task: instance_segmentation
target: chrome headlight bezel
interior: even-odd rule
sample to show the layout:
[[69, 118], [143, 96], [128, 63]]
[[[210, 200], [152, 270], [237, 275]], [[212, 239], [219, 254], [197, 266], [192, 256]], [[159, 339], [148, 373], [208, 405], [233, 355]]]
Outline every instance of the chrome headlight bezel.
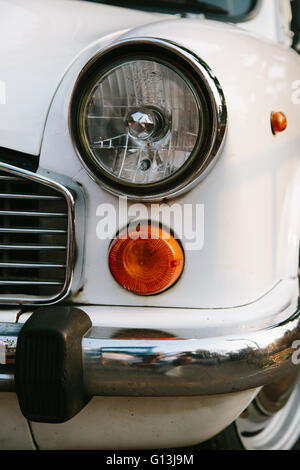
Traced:
[[[147, 201], [157, 201], [167, 198], [176, 197], [189, 190], [204, 177], [216, 161], [223, 143], [227, 128], [227, 110], [225, 98], [221, 87], [218, 81], [211, 71], [208, 65], [191, 52], [172, 42], [166, 40], [153, 38], [135, 38], [120, 41], [102, 51], [91, 59], [81, 72], [77, 80], [72, 94], [69, 115], [69, 124], [71, 136], [77, 153], [82, 163], [92, 178], [105, 189], [114, 195], [125, 196], [132, 200]], [[80, 110], [90, 91], [98, 81], [115, 66], [132, 58], [140, 60], [150, 60], [161, 63], [171, 68], [185, 80], [191, 83], [197, 94], [196, 98], [206, 116], [208, 129], [207, 138], [202, 141], [198, 138], [192, 154], [181, 168], [169, 177], [161, 181], [144, 184], [134, 184], [120, 179], [101, 169], [94, 161], [83, 142]]]

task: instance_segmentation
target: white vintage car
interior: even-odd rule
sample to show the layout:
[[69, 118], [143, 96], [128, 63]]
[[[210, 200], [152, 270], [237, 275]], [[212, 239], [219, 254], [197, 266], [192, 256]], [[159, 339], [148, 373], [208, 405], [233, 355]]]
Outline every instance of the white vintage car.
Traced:
[[300, 384], [296, 377], [300, 360], [300, 320], [298, 283], [300, 176], [300, 61], [297, 52], [300, 27], [299, 1], [275, 0], [127, 0], [90, 2], [62, 0], [0, 0], [0, 449], [162, 449], [193, 446], [215, 449], [288, 449], [296, 447], [300, 432]]

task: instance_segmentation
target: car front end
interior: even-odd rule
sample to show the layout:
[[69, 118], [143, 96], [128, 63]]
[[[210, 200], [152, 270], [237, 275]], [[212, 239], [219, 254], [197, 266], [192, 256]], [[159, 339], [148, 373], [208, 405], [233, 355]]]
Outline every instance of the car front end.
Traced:
[[[241, 415], [255, 398], [270, 420], [284, 410], [283, 394], [295, 401], [300, 391], [297, 381], [300, 322], [298, 281], [300, 173], [299, 166], [299, 107], [294, 99], [300, 70], [298, 54], [290, 48], [292, 39], [283, 27], [271, 38], [273, 25], [266, 26], [267, 39], [254, 33], [267, 16], [270, 2], [256, 2], [244, 18], [252, 33], [243, 29], [240, 16], [234, 18], [238, 25], [189, 13], [184, 19], [163, 11], [146, 11], [86, 2], [32, 1], [23, 4], [19, 1], [1, 3], [10, 27], [0, 29], [7, 42], [0, 78], [0, 365], [0, 413], [3, 417], [0, 432], [0, 448], [81, 449], [148, 449], [190, 446], [208, 441], [235, 421], [245, 447], [291, 448], [299, 437], [296, 432], [286, 440], [260, 444], [246, 439], [258, 429]], [[284, 384], [272, 402], [265, 392], [274, 384]]]

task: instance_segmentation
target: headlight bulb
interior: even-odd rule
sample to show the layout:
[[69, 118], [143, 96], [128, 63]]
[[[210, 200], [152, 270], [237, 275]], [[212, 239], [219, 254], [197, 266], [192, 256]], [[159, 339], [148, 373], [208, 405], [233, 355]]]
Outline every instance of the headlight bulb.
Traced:
[[166, 131], [166, 121], [162, 112], [153, 108], [147, 107], [149, 108], [144, 108], [133, 110], [130, 112], [127, 118], [126, 123], [129, 133], [133, 138], [144, 140], [150, 139], [155, 140], [163, 136]]

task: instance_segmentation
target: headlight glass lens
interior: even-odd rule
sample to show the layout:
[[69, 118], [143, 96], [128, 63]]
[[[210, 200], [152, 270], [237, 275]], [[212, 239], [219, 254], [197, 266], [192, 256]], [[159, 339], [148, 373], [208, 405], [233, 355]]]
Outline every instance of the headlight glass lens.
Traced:
[[82, 103], [79, 117], [82, 140], [87, 154], [97, 168], [115, 180], [138, 186], [166, 180], [179, 171], [187, 163], [197, 143], [205, 138], [205, 118], [199, 98], [192, 84], [176, 70], [162, 63], [152, 60], [139, 60], [134, 58], [112, 67], [100, 76], [97, 82], [92, 84]]

